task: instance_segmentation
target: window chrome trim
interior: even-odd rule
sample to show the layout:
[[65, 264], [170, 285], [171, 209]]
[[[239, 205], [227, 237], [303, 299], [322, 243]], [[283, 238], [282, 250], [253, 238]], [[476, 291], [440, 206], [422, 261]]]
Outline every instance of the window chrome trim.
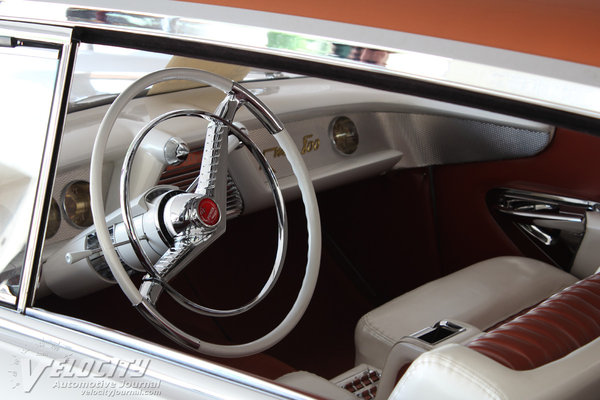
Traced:
[[[37, 42], [43, 42], [52, 43], [58, 45], [68, 45], [71, 40], [71, 28], [52, 26], [52, 24], [42, 25], [38, 23], [16, 22], [2, 20], [2, 13], [0, 10], [0, 36], [16, 36], [22, 39], [25, 39]], [[4, 2], [0, 1], [0, 9], [4, 6]]]
[[[600, 87], [597, 80], [600, 68], [575, 63], [472, 44], [376, 28], [284, 15], [246, 10], [178, 1], [167, 2], [171, 17], [164, 14], [166, 2], [154, 1], [126, 4], [129, 10], [89, 7], [90, 0], [65, 0], [65, 4], [13, 1], [0, 2], [0, 18], [111, 30], [212, 44], [230, 48], [293, 58], [416, 80], [503, 98], [600, 119]], [[387, 52], [389, 57], [384, 65], [375, 65], [372, 60], [357, 60], [345, 55], [335, 54], [333, 45]], [[291, 35], [296, 41], [311, 45], [292, 48], [268, 42], [270, 35]], [[306, 30], [309, 25], [311, 34], [299, 33]], [[95, 12], [85, 13], [89, 8]], [[397, 48], [399, 42], [404, 48]]]
[[36, 260], [37, 250], [41, 248], [44, 238], [39, 236], [42, 229], [41, 224], [44, 219], [44, 204], [46, 200], [49, 183], [52, 172], [51, 167], [56, 140], [56, 135], [61, 119], [61, 107], [67, 83], [69, 59], [71, 55], [71, 29], [52, 26], [47, 26], [36, 24], [6, 22], [0, 20], [0, 35], [12, 36], [22, 39], [55, 45], [59, 51], [59, 57], [52, 101], [47, 129], [45, 137], [46, 141], [44, 145], [43, 154], [35, 197], [29, 235], [25, 252], [23, 267], [21, 274], [19, 293], [16, 305], [17, 310], [22, 313], [24, 312], [29, 300], [32, 283], [36, 268]]
[[[287, 399], [309, 400], [313, 398], [287, 388], [257, 377], [189, 355], [148, 342], [119, 331], [107, 328], [74, 318], [54, 313], [39, 308], [27, 308], [25, 315], [30, 317], [82, 333], [97, 338], [168, 361], [223, 380], [231, 383], [240, 385], [271, 396]], [[41, 339], [47, 339], [49, 335], [36, 331]], [[60, 337], [60, 343], [64, 346], [64, 339]], [[176, 381], [170, 381], [175, 385], [181, 385]], [[163, 376], [161, 380], [166, 380]]]
[[36, 250], [42, 248], [45, 237], [39, 233], [45, 228], [41, 226], [45, 217], [43, 205], [50, 193], [48, 191], [53, 174], [52, 167], [52, 161], [54, 157], [54, 151], [60, 124], [62, 109], [61, 105], [66, 92], [69, 60], [71, 56], [70, 30], [64, 33], [69, 39], [62, 44], [60, 60], [57, 70], [57, 75], [49, 122], [43, 154], [42, 163], [34, 207], [29, 239], [26, 252], [17, 305], [17, 310], [23, 312], [33, 297], [36, 288], [31, 286], [37, 284], [41, 270], [37, 263], [41, 264], [41, 250], [38, 254], [40, 260], [36, 260]]

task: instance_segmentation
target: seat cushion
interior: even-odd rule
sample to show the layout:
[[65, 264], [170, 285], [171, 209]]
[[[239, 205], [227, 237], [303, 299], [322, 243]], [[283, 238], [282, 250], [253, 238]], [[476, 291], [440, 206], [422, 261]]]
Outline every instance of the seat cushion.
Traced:
[[557, 268], [536, 260], [520, 257], [499, 257], [478, 263], [457, 272], [424, 285], [393, 300], [371, 311], [361, 318], [355, 330], [356, 356], [356, 364], [363, 363], [382, 369], [391, 347], [403, 337], [412, 334], [441, 320], [448, 319], [465, 322], [479, 329], [484, 330], [526, 308], [534, 305], [577, 281], [575, 277]]

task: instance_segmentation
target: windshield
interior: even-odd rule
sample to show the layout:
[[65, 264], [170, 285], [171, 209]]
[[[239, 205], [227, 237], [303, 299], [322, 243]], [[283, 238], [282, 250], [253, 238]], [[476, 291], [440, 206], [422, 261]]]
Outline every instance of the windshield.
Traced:
[[[150, 72], [170, 67], [188, 67], [201, 69], [214, 72], [233, 80], [243, 82], [271, 79], [278, 79], [295, 77], [296, 75], [235, 65], [169, 55], [165, 54], [94, 44], [82, 44], [78, 52], [70, 101], [71, 106], [87, 103], [94, 106], [96, 101], [111, 98], [125, 89], [134, 81]], [[186, 85], [172, 85], [160, 91], [172, 91], [185, 89], [192, 86]]]

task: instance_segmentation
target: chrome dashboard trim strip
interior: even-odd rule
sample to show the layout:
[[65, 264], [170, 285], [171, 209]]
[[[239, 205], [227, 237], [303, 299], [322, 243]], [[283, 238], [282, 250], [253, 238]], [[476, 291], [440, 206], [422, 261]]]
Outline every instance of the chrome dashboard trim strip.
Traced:
[[[454, 41], [382, 29], [293, 16], [184, 2], [152, 0], [138, 3], [105, 2], [106, 8], [91, 7], [95, 3], [89, 0], [66, 1], [62, 4], [6, 0], [0, 3], [0, 18], [38, 22], [74, 27], [85, 27], [178, 39], [298, 59], [421, 81], [522, 102], [594, 118], [600, 118], [600, 88], [597, 78], [600, 68], [538, 56]], [[166, 8], [172, 16], [164, 15]], [[310, 34], [300, 33], [310, 29]]]
[[[142, 340], [130, 335], [74, 318], [53, 313], [42, 309], [32, 308], [27, 308], [26, 315], [33, 318], [50, 323], [119, 345], [168, 361], [173, 362], [204, 374], [210, 375], [231, 383], [247, 387], [258, 392], [284, 399], [310, 400], [312, 398], [284, 387], [238, 371], [173, 350]], [[27, 334], [38, 338], [42, 340], [48, 340], [49, 335], [38, 331], [28, 330]], [[62, 337], [58, 342], [65, 347], [65, 341]], [[182, 383], [173, 381], [176, 386]]]

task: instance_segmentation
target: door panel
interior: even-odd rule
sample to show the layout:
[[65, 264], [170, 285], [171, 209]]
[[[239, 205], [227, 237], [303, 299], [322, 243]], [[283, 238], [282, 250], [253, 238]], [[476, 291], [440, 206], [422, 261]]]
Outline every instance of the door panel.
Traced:
[[523, 255], [551, 262], [532, 242], [521, 234], [510, 233], [510, 238], [498, 224], [492, 215], [486, 203], [486, 197], [491, 190], [499, 188], [508, 188], [531, 191], [594, 201], [600, 201], [600, 186], [597, 182], [597, 172], [600, 162], [597, 156], [600, 152], [600, 139], [590, 135], [558, 128], [552, 143], [545, 151], [534, 157], [516, 160], [441, 166], [435, 168], [435, 180], [437, 220], [439, 232], [442, 269], [444, 273], [450, 273], [483, 259], [503, 255]]

